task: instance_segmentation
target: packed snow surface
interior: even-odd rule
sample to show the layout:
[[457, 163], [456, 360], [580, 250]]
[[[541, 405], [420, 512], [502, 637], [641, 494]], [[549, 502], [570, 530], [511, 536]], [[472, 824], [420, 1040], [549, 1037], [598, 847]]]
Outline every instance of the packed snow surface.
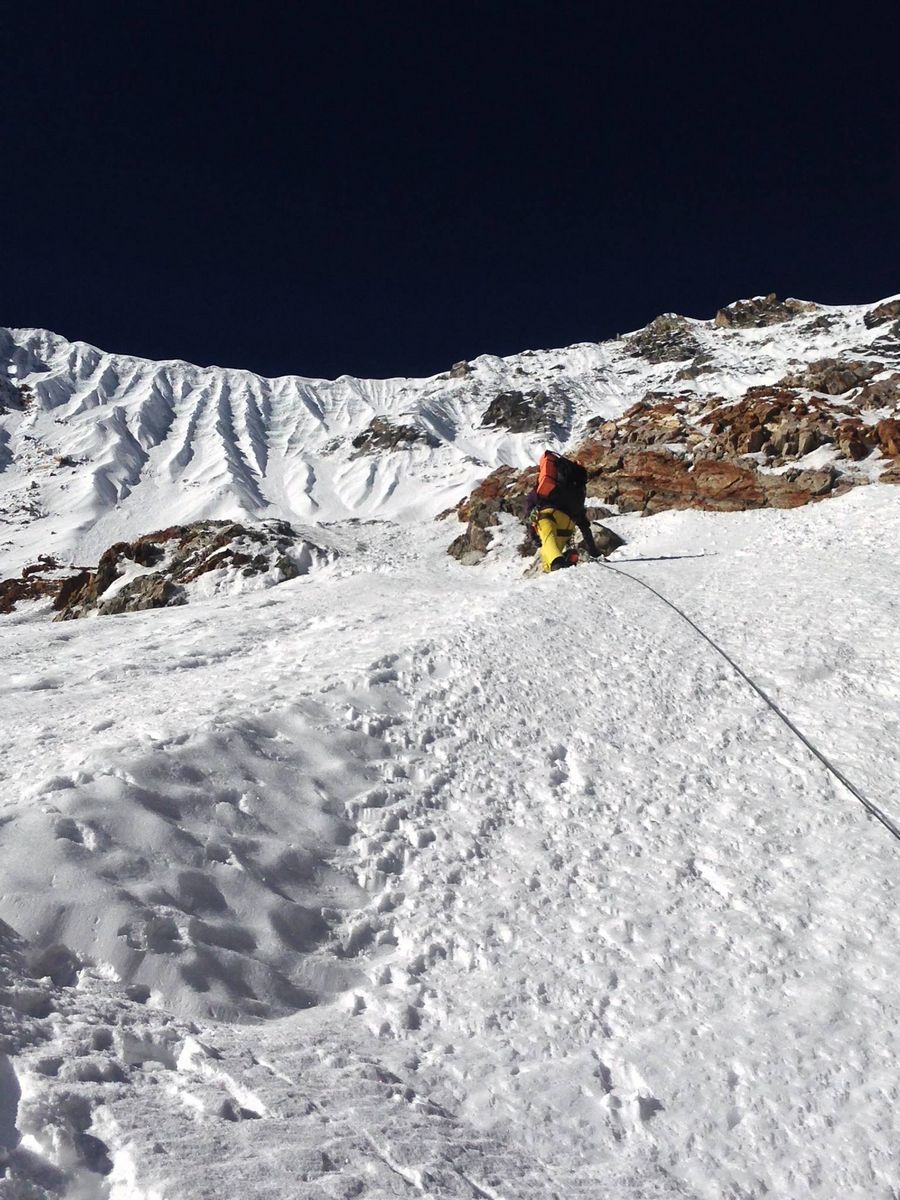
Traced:
[[[498, 553], [482, 568], [464, 568], [444, 553], [455, 528], [430, 519], [451, 495], [453, 442], [398, 472], [397, 508], [380, 511], [347, 457], [348, 489], [320, 492], [337, 558], [311, 574], [268, 591], [210, 598], [193, 606], [57, 624], [36, 604], [0, 622], [2, 759], [0, 926], [0, 1149], [7, 1157], [1, 1200], [182, 1200], [427, 1197], [478, 1200], [849, 1198], [897, 1200], [900, 1009], [895, 909], [900, 846], [696, 631], [634, 580], [643, 580], [683, 608], [872, 802], [900, 822], [897, 490], [877, 483], [802, 510], [611, 518], [627, 542], [610, 561], [536, 579], [522, 578], [523, 560]], [[479, 430], [492, 455], [533, 453], [535, 439]], [[61, 525], [73, 553], [87, 554], [95, 535], [83, 514]], [[135, 531], [127, 495], [101, 519], [120, 533]], [[11, 530], [11, 557], [41, 548], [32, 524]]]
[[[896, 1196], [897, 1020], [896, 882], [900, 849], [691, 628], [631, 581], [595, 564], [533, 582], [508, 565], [486, 573], [447, 560], [439, 533], [404, 534], [381, 522], [359, 527], [356, 565], [206, 606], [55, 625], [20, 622], [6, 632], [2, 715], [12, 743], [4, 760], [3, 919], [34, 946], [62, 943], [91, 964], [76, 988], [58, 988], [33, 1042], [15, 1059], [20, 1125], [35, 1158], [54, 1158], [54, 1136], [81, 1096], [114, 1168], [83, 1195], [191, 1197], [324, 1195], [549, 1196]], [[875, 486], [800, 512], [620, 518], [619, 568], [651, 582], [692, 614], [871, 799], [899, 818], [896, 497]]]

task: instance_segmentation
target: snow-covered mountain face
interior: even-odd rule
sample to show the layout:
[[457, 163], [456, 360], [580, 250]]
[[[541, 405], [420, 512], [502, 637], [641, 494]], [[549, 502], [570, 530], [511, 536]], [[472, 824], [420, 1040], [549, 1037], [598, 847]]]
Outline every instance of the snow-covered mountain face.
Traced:
[[[895, 469], [898, 303], [837, 310], [766, 299], [736, 306], [716, 323], [667, 318], [617, 342], [476, 361], [428, 381], [284, 380], [116, 357], [33, 330], [1, 334], [0, 465], [3, 582], [52, 588], [63, 566], [17, 572], [42, 554], [97, 570], [67, 574], [71, 622], [52, 623], [48, 589], [0, 620], [0, 1200], [375, 1200], [415, 1196], [446, 1200], [845, 1200], [897, 1200], [899, 957], [895, 929], [900, 779], [900, 676], [897, 657], [900, 498]], [[588, 447], [592, 496], [616, 510], [603, 520], [626, 542], [602, 565], [525, 578], [511, 497], [541, 446]], [[446, 553], [461, 523], [432, 518], [458, 501], [483, 545], [475, 568]], [[122, 611], [147, 584], [191, 601], [152, 611]], [[821, 503], [802, 502], [824, 475]]]
[[[10, 574], [39, 552], [70, 561], [94, 563], [109, 544], [201, 518], [266, 517], [306, 523], [368, 518], [406, 522], [430, 518], [458, 502], [488, 472], [501, 465], [525, 467], [542, 446], [576, 446], [592, 421], [617, 417], [648, 393], [672, 392], [737, 399], [751, 387], [776, 383], [792, 370], [824, 358], [878, 357], [887, 375], [900, 367], [900, 343], [889, 335], [888, 318], [869, 328], [865, 319], [873, 306], [833, 308], [798, 304], [774, 324], [745, 327], [702, 321], [680, 321], [673, 345], [655, 354], [639, 336], [551, 351], [530, 351], [505, 359], [487, 356], [430, 379], [357, 380], [267, 379], [242, 371], [195, 367], [182, 362], [154, 363], [69, 342], [45, 331], [0, 329], [0, 512], [4, 519], [0, 540], [3, 574]], [[503, 413], [488, 427], [499, 398], [517, 393], [541, 409], [540, 427], [520, 430]]]

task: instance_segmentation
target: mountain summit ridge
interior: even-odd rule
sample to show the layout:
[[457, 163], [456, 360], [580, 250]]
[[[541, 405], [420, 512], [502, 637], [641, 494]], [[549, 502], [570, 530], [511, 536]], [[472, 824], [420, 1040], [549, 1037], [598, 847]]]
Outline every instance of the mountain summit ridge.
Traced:
[[[525, 468], [544, 444], [563, 450], [577, 446], [593, 422], [616, 419], [648, 394], [672, 392], [737, 400], [750, 386], [777, 383], [790, 369], [825, 358], [876, 355], [887, 374], [900, 365], [894, 301], [837, 308], [765, 297], [730, 305], [709, 321], [668, 315], [621, 339], [499, 357], [484, 355], [427, 379], [316, 380], [294, 375], [268, 379], [247, 371], [113, 354], [42, 330], [0, 329], [0, 512], [5, 519], [0, 556], [9, 569], [17, 569], [38, 552], [69, 560], [96, 561], [108, 545], [172, 525], [207, 519], [272, 519], [315, 523], [374, 517], [405, 522], [434, 516], [460, 502], [487, 473], [501, 466]], [[520, 413], [518, 422], [489, 419], [488, 413]], [[870, 327], [873, 312], [888, 314]]]

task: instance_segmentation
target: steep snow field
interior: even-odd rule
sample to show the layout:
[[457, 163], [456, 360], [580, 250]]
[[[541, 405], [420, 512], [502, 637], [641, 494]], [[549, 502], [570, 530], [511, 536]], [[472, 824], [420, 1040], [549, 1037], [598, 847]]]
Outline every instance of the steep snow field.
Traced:
[[[615, 345], [476, 363], [472, 380], [374, 383], [231, 380], [208, 371], [209, 401], [189, 409], [185, 379], [202, 388], [200, 368], [138, 364], [30, 333], [8, 350], [42, 402], [6, 418], [6, 564], [51, 550], [84, 559], [114, 539], [191, 516], [241, 512], [323, 521], [339, 556], [313, 573], [270, 590], [144, 613], [52, 624], [39, 604], [0, 620], [0, 712], [7, 739], [0, 771], [0, 1144], [8, 1150], [0, 1200], [221, 1200], [226, 1197], [499, 1200], [842, 1198], [898, 1200], [898, 1104], [896, 892], [900, 847], [697, 632], [634, 580], [647, 581], [698, 623], [872, 802], [900, 822], [897, 489], [875, 484], [800, 510], [615, 516], [608, 523], [628, 540], [610, 562], [531, 580], [511, 552], [466, 569], [444, 553], [456, 527], [430, 519], [499, 461], [528, 462], [543, 439], [478, 428], [482, 370], [501, 383], [523, 363], [537, 373], [564, 361], [587, 381], [567, 420], [572, 435], [606, 403], [613, 413], [675, 368], [627, 361]], [[827, 353], [777, 329], [701, 334], [717, 346], [720, 389], [778, 376], [791, 356]], [[357, 433], [376, 413], [430, 423], [448, 441], [371, 459], [324, 446]], [[43, 517], [15, 507], [31, 482], [20, 454], [31, 437], [45, 455], [91, 453], [93, 466], [66, 477], [33, 467]], [[254, 395], [266, 442], [241, 441], [234, 413]], [[130, 466], [123, 448], [146, 402], [155, 431]], [[846, 338], [871, 339], [856, 309], [836, 317]], [[138, 400], [165, 375], [177, 399]]]
[[[272, 1196], [896, 1196], [897, 1001], [896, 894], [898, 847], [693, 631], [640, 587], [598, 565], [532, 582], [510, 563], [479, 573], [448, 560], [435, 530], [403, 535], [386, 523], [359, 526], [355, 566], [199, 607], [56, 625], [21, 621], [7, 643], [2, 719], [15, 736], [4, 762], [3, 918], [35, 946], [61, 942], [91, 963], [76, 989], [57, 989], [14, 1066], [22, 1096], [17, 1119], [35, 1179], [46, 1159], [64, 1162], [75, 1112], [105, 1144], [114, 1169], [67, 1196]], [[874, 801], [900, 819], [896, 753], [900, 692], [896, 653], [897, 500], [876, 486], [801, 512], [619, 518], [621, 568], [651, 582], [692, 614]]]

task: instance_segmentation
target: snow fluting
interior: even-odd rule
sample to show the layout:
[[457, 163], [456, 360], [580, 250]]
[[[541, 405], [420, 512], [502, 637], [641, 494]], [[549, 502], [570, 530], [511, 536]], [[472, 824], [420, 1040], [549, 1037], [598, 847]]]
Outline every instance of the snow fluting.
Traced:
[[[616, 418], [647, 392], [669, 388], [684, 361], [635, 357], [625, 341], [487, 360], [430, 381], [285, 380], [107, 355], [36, 330], [0, 333], [18, 390], [1, 413], [4, 575], [43, 555], [91, 566], [110, 545], [193, 520], [293, 521], [331, 551], [307, 573], [261, 591], [208, 592], [181, 606], [59, 623], [41, 599], [1, 616], [3, 729], [0, 896], [0, 1198], [483, 1197], [894, 1198], [898, 1195], [896, 887], [900, 847], [714, 649], [629, 574], [676, 602], [871, 801], [899, 821], [898, 493], [872, 454], [867, 483], [795, 509], [617, 512], [603, 520], [626, 541], [608, 562], [526, 578], [515, 519], [501, 512], [489, 554], [474, 568], [447, 557], [457, 518], [438, 519], [498, 465], [525, 468], [544, 446], [576, 447], [593, 417]], [[860, 353], [886, 330], [865, 324], [872, 307], [805, 310], [769, 327], [691, 324], [691, 336], [714, 361], [690, 386], [726, 397], [782, 379], [793, 364]], [[497, 394], [534, 389], [550, 399], [554, 425], [512, 432], [480, 423]]]

